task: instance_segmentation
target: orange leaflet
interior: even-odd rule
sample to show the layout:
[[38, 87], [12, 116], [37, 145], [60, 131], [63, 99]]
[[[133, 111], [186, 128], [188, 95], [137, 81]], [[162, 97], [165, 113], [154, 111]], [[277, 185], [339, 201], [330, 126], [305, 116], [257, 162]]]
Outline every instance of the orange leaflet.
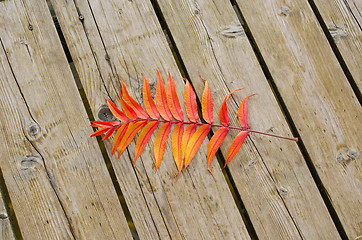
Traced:
[[182, 149], [181, 151], [182, 146], [182, 142], [184, 130], [184, 127], [182, 123], [177, 123], [174, 127], [171, 138], [172, 150], [174, 158], [175, 161], [177, 166], [178, 172], [181, 172], [182, 168]]
[[244, 98], [241, 103], [238, 110], [238, 116], [241, 127], [246, 130], [247, 129], [249, 129], [248, 118], [248, 116], [247, 101], [249, 97], [256, 95], [255, 93]]
[[161, 126], [156, 135], [154, 143], [154, 151], [156, 163], [156, 172], [162, 160], [164, 153], [167, 141], [167, 139], [171, 129], [171, 123], [169, 122], [167, 122], [162, 125]]
[[207, 156], [207, 167], [209, 172], [213, 175], [210, 169], [210, 165], [213, 158], [221, 144], [224, 140], [229, 130], [227, 127], [223, 127], [219, 129], [218, 129], [211, 139], [208, 145]]
[[205, 85], [202, 97], [202, 114], [204, 119], [207, 123], [212, 124], [214, 120], [213, 119], [213, 102], [211, 94], [207, 81], [203, 79], [203, 80], [205, 83]]
[[179, 121], [184, 121], [183, 111], [182, 111], [177, 94], [175, 84], [170, 74], [169, 72], [169, 75], [166, 94], [167, 96], [167, 102], [170, 110], [174, 118], [178, 120]]
[[130, 96], [127, 90], [125, 85], [121, 79], [122, 91], [124, 100], [136, 113], [138, 117], [138, 118], [143, 119], [148, 119], [148, 115], [144, 109]]
[[159, 120], [159, 114], [156, 106], [153, 100], [151, 95], [150, 86], [147, 80], [143, 74], [143, 99], [146, 111], [150, 117], [150, 118]]
[[194, 91], [191, 85], [187, 79], [185, 79], [186, 81], [186, 83], [184, 95], [184, 99], [186, 112], [188, 117], [191, 122], [198, 122], [199, 118], [197, 108], [196, 96]]
[[105, 133], [110, 129], [108, 128], [103, 128], [101, 129], [100, 129], [93, 133], [90, 137], [92, 137], [100, 135]]
[[127, 117], [121, 110], [117, 108], [113, 102], [107, 99], [106, 98], [108, 106], [113, 115], [119, 120], [121, 121], [128, 122], [128, 118]]
[[192, 159], [201, 145], [205, 138], [209, 132], [211, 128], [211, 126], [207, 124], [204, 124], [199, 127], [199, 128], [192, 136], [189, 141], [186, 148], [185, 157], [185, 168], [189, 165]]
[[113, 141], [112, 150], [112, 157], [114, 153], [118, 147], [121, 142], [122, 139], [126, 132], [129, 125], [129, 123], [124, 123], [126, 124], [121, 125], [117, 130], [115, 137]]
[[226, 164], [230, 162], [237, 153], [239, 150], [241, 146], [244, 142], [245, 138], [249, 135], [249, 132], [247, 131], [241, 131], [235, 138], [230, 146], [228, 150], [226, 159], [224, 167], [226, 167]]
[[137, 115], [135, 111], [132, 108], [132, 107], [125, 102], [121, 94], [121, 88], [119, 88], [120, 100], [121, 106], [125, 114], [128, 118], [132, 120], [136, 120], [137, 119]]
[[[181, 167], [183, 167], [185, 159], [185, 154], [187, 147], [187, 145], [190, 140], [190, 139], [196, 131], [197, 127], [197, 125], [195, 124], [191, 124], [187, 126], [184, 132], [182, 139], [181, 151], [182, 153], [182, 160]], [[179, 172], [178, 174], [180, 174], [180, 169]]]
[[118, 121], [105, 121], [107, 122], [99, 121], [91, 121], [92, 124], [89, 126], [98, 127], [109, 127], [107, 128], [112, 127], [119, 126], [121, 123]]
[[133, 122], [129, 123], [129, 125], [126, 132], [121, 140], [118, 150], [118, 158], [119, 158], [121, 154], [125, 149], [131, 142], [137, 133], [147, 122], [147, 120], [142, 120], [144, 121]]
[[172, 116], [167, 104], [167, 98], [164, 84], [158, 70], [157, 71], [158, 77], [157, 77], [156, 96], [156, 101], [159, 111], [159, 112], [163, 119], [167, 120], [165, 121], [170, 121], [172, 120]]
[[105, 135], [102, 140], [103, 141], [110, 137], [111, 135], [115, 130], [116, 129], [113, 128], [109, 129], [109, 130]]
[[157, 127], [158, 125], [158, 121], [150, 121], [141, 131], [136, 143], [135, 152], [135, 156], [134, 163], [135, 165], [136, 161], [141, 154], [150, 138]]
[[229, 126], [230, 124], [228, 113], [226, 102], [229, 97], [233, 92], [238, 91], [244, 88], [239, 88], [241, 89], [236, 89], [230, 92], [225, 98], [220, 108], [219, 113], [219, 119], [223, 126]]

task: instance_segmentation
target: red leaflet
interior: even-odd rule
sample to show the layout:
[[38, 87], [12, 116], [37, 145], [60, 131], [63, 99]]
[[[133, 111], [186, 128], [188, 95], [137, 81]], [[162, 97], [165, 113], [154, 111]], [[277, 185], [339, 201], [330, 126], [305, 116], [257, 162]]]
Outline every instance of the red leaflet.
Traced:
[[184, 95], [184, 99], [186, 112], [188, 117], [191, 122], [198, 122], [199, 118], [197, 108], [196, 96], [192, 87], [188, 80], [186, 78], [186, 83]]
[[[197, 127], [197, 125], [195, 124], [191, 124], [187, 126], [183, 134], [182, 141], [181, 149], [182, 155], [182, 160], [181, 167], [183, 167], [185, 160], [185, 154], [187, 147], [187, 145], [190, 140], [190, 139], [196, 131]], [[179, 172], [180, 174], [180, 171]]]
[[208, 145], [207, 156], [207, 167], [209, 172], [213, 175], [210, 169], [210, 165], [213, 158], [221, 144], [224, 140], [229, 130], [227, 127], [223, 127], [219, 129], [218, 129], [211, 139]]
[[136, 113], [138, 117], [138, 118], [143, 119], [148, 119], [148, 115], [144, 109], [130, 96], [127, 90], [125, 85], [121, 79], [122, 91], [124, 100]]
[[226, 159], [224, 167], [226, 167], [226, 164], [230, 162], [237, 153], [238, 152], [246, 137], [248, 136], [249, 132], [247, 131], [241, 131], [235, 138], [230, 146], [228, 150]]
[[159, 112], [163, 119], [164, 119], [167, 121], [171, 121], [172, 119], [172, 115], [168, 107], [167, 102], [167, 98], [164, 84], [158, 71], [157, 69], [158, 78], [157, 76], [156, 96], [156, 101], [159, 111]]
[[103, 141], [110, 137], [111, 135], [115, 130], [116, 129], [113, 128], [109, 129], [109, 130], [105, 135], [102, 140]]
[[113, 102], [107, 99], [106, 98], [108, 106], [113, 115], [119, 120], [125, 122], [129, 121], [128, 120], [127, 116], [119, 109], [117, 108]]
[[101, 129], [100, 129], [93, 133], [90, 137], [92, 137], [100, 135], [105, 133], [110, 129], [108, 128], [103, 128]]
[[158, 125], [158, 121], [152, 121], [148, 123], [147, 124], [141, 131], [136, 143], [135, 152], [135, 156], [134, 163], [135, 165], [136, 161], [141, 154], [144, 149], [144, 148], [152, 135], [153, 131], [154, 132]]
[[147, 80], [143, 74], [143, 99], [146, 111], [150, 117], [150, 118], [159, 120], [159, 114], [156, 106], [153, 100], [151, 95], [150, 86]]
[[[114, 153], [120, 144], [126, 132], [129, 125], [129, 123], [124, 123], [126, 124], [121, 125], [117, 130], [115, 137], [113, 141], [112, 150], [112, 157]], [[120, 157], [119, 155], [118, 159]]]
[[89, 126], [98, 127], [109, 127], [107, 128], [112, 127], [119, 126], [121, 123], [118, 121], [109, 121], [105, 122], [101, 121], [91, 121], [92, 124]]
[[183, 111], [182, 111], [177, 94], [175, 84], [169, 72], [169, 75], [167, 87], [167, 93], [166, 91], [167, 98], [167, 102], [170, 110], [174, 118], [178, 120], [179, 121], [184, 121]]
[[207, 123], [212, 124], [214, 120], [213, 119], [213, 102], [211, 94], [207, 81], [203, 79], [205, 83], [205, 85], [202, 97], [202, 114], [204, 119]]
[[242, 88], [238, 89], [236, 89], [230, 92], [225, 98], [220, 108], [219, 113], [219, 119], [222, 125], [225, 126], [229, 126], [230, 124], [228, 113], [226, 102], [229, 97], [233, 92], [241, 90]]
[[146, 125], [147, 121], [148, 120], [141, 120], [143, 121], [133, 122], [129, 123], [129, 125], [126, 132], [121, 140], [118, 150], [119, 155], [118, 158], [119, 158], [121, 154], [125, 149], [131, 142], [137, 133], [142, 127]]
[[137, 115], [135, 111], [132, 108], [132, 107], [125, 102], [121, 94], [121, 88], [119, 88], [120, 100], [121, 106], [125, 114], [128, 118], [132, 120], [136, 120], [137, 119]]
[[182, 142], [184, 130], [184, 127], [182, 123], [177, 123], [174, 127], [171, 138], [172, 150], [175, 162], [179, 173], [181, 172], [182, 168]]
[[162, 160], [164, 153], [167, 141], [167, 139], [171, 129], [171, 123], [169, 122], [167, 122], [162, 125], [161, 126], [156, 135], [154, 143], [154, 151], [156, 163], [156, 172]]
[[238, 116], [241, 127], [246, 130], [249, 129], [248, 118], [248, 116], [247, 101], [249, 97], [256, 95], [255, 93], [244, 98], [241, 103], [238, 110]]
[[188, 143], [187, 146], [185, 154], [185, 168], [189, 165], [192, 159], [195, 155], [197, 151], [201, 145], [205, 138], [209, 132], [211, 128], [211, 126], [206, 124], [202, 125], [201, 125], [197, 131], [193, 134]]

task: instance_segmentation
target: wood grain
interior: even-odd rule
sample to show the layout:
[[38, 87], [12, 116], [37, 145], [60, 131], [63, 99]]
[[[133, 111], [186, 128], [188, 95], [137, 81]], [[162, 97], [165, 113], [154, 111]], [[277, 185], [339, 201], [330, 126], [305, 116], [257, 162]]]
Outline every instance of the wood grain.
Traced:
[[[233, 89], [244, 87], [247, 89], [234, 93], [228, 103], [229, 115], [233, 126], [239, 126], [237, 115], [238, 106], [244, 97], [253, 93], [259, 94], [249, 99], [249, 121], [252, 129], [270, 132], [280, 135], [291, 136], [291, 133], [270, 87], [264, 76], [247, 38], [230, 3], [226, 1], [170, 1], [158, 0], [162, 12], [194, 86], [201, 97], [204, 84], [199, 75], [208, 80], [214, 101], [214, 118], [218, 120], [217, 113], [226, 95]], [[260, 239], [297, 239], [301, 238], [312, 239], [339, 239], [338, 234], [303, 158], [295, 143], [253, 134], [242, 147], [240, 152], [228, 166], [232, 177], [257, 234]], [[225, 157], [228, 148], [238, 132], [232, 131], [222, 144], [221, 149]], [[213, 162], [212, 166], [217, 167], [217, 163]]]
[[353, 239], [361, 235], [362, 223], [362, 208], [361, 139], [358, 133], [362, 132], [362, 110], [332, 50], [307, 1], [286, 1], [282, 0], [260, 1], [237, 1], [242, 13], [252, 33], [271, 74], [278, 90], [289, 112], [309, 156], [325, 188], [326, 193], [342, 224], [348, 238]]
[[0, 194], [0, 238], [6, 240], [15, 240], [15, 236], [13, 231], [8, 213], [6, 207], [4, 198], [2, 192]]
[[[131, 95], [141, 102], [142, 77], [141, 72], [145, 74], [150, 82], [153, 93], [155, 88], [156, 69], [160, 70], [162, 76], [166, 81], [167, 71], [171, 72], [177, 82], [177, 94], [182, 97], [184, 85], [163, 32], [149, 1], [98, 1], [94, 0], [87, 3], [83, 1], [51, 1], [56, 13], [68, 45], [94, 115], [99, 118], [98, 112], [105, 102], [104, 97], [110, 97], [118, 102], [118, 96], [117, 92], [120, 78], [124, 80]], [[132, 166], [134, 149], [134, 142], [128, 147], [129, 151], [124, 153], [118, 161], [116, 155], [112, 157], [112, 163], [139, 235], [141, 239], [167, 239], [171, 238], [182, 239], [248, 239], [249, 237], [241, 217], [220, 169], [215, 169], [214, 175], [219, 179], [216, 183], [208, 173], [204, 163], [206, 148], [205, 143], [194, 160], [194, 167], [190, 169], [176, 181], [175, 179], [177, 171], [172, 155], [170, 143], [167, 145], [165, 155], [162, 163], [156, 174], [153, 152], [153, 137], [134, 167]], [[107, 150], [111, 149], [111, 141], [106, 141]], [[84, 21], [78, 21], [78, 15], [84, 16]], [[86, 73], [95, 73], [90, 75]]]
[[0, 95], [2, 104], [0, 106], [1, 138], [1, 167], [22, 235], [24, 239], [130, 239], [131, 234], [120, 204], [96, 140], [88, 138], [92, 131], [88, 118], [59, 40], [45, 1], [6, 1], [1, 3], [0, 13], [1, 59]]
[[314, 0], [314, 2], [317, 7], [320, 14], [341, 54], [359, 89], [362, 90], [362, 67], [361, 69], [362, 58], [362, 2], [357, 0]]

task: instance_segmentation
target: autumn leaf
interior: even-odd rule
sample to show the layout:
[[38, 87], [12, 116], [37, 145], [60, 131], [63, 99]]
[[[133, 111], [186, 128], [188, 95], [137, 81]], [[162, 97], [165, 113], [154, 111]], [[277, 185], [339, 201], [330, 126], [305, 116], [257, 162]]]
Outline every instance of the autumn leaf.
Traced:
[[122, 91], [122, 95], [124, 99], [124, 100], [135, 112], [138, 118], [143, 119], [148, 119], [148, 115], [144, 109], [130, 96], [123, 81], [121, 81]]
[[106, 140], [107, 139], [112, 135], [115, 130], [114, 128], [110, 128], [103, 138], [102, 137], [102, 141]]
[[203, 79], [205, 83], [205, 85], [202, 97], [202, 114], [204, 119], [207, 123], [212, 124], [214, 120], [213, 119], [213, 102], [211, 94], [207, 81]]
[[119, 154], [118, 158], [125, 149], [131, 142], [137, 133], [147, 122], [146, 120], [144, 120], [137, 122], [133, 122], [129, 123], [129, 125], [119, 145], [118, 150], [118, 154]]
[[98, 130], [91, 135], [91, 137], [98, 136], [105, 133], [110, 129], [108, 128], [103, 128], [99, 130]]
[[189, 125], [188, 125], [185, 130], [183, 134], [181, 146], [182, 159], [181, 166], [181, 170], [180, 168], [178, 173], [179, 175], [181, 171], [183, 166], [184, 166], [185, 158], [185, 154], [187, 147], [187, 145], [190, 140], [190, 139], [196, 131], [197, 127], [197, 125], [193, 123]]
[[154, 151], [156, 163], [156, 172], [162, 160], [164, 153], [167, 141], [167, 139], [171, 129], [171, 124], [170, 122], [166, 122], [161, 126], [156, 135], [154, 143]]
[[248, 118], [248, 116], [247, 101], [249, 97], [256, 95], [255, 93], [244, 98], [241, 103], [238, 110], [238, 116], [241, 127], [246, 130], [249, 129]]
[[223, 142], [229, 131], [230, 130], [226, 127], [221, 127], [223, 128], [218, 129], [215, 133], [210, 140], [208, 145], [207, 156], [207, 167], [208, 171], [212, 174], [211, 170], [210, 169], [210, 165], [212, 160], [221, 144]]
[[198, 122], [199, 118], [197, 108], [196, 96], [194, 91], [191, 85], [187, 79], [186, 78], [186, 83], [184, 95], [184, 99], [186, 112], [188, 117], [190, 121], [195, 123]]
[[[129, 125], [129, 123], [124, 123], [126, 124], [121, 125], [119, 129], [117, 131], [115, 137], [113, 141], [112, 150], [112, 156], [120, 144], [126, 132]], [[118, 159], [120, 156], [119, 154]]]
[[190, 122], [185, 121], [179, 99], [176, 92], [176, 87], [170, 73], [166, 90], [159, 72], [157, 70], [156, 97], [156, 105], [151, 95], [150, 86], [145, 76], [143, 74], [143, 89], [142, 87], [144, 110], [129, 94], [125, 84], [121, 81], [120, 90], [120, 103], [122, 110], [116, 107], [114, 103], [107, 99], [107, 104], [111, 112], [119, 121], [92, 121], [90, 126], [100, 128], [90, 136], [93, 137], [105, 134], [102, 140], [107, 140], [115, 131], [111, 152], [112, 156], [118, 148], [118, 158], [135, 137], [138, 132], [141, 131], [137, 139], [134, 154], [134, 164], [138, 159], [157, 128], [160, 125], [155, 137], [153, 149], [156, 163], [156, 172], [160, 165], [165, 151], [168, 137], [171, 131], [172, 125], [174, 125], [171, 140], [172, 151], [179, 175], [183, 168], [188, 166], [212, 128], [218, 128], [209, 141], [207, 151], [207, 169], [213, 175], [210, 168], [211, 162], [230, 130], [236, 130], [240, 132], [231, 143], [226, 155], [225, 165], [231, 161], [240, 149], [246, 138], [250, 133], [259, 134], [290, 140], [297, 141], [297, 138], [284, 137], [249, 129], [247, 102], [248, 98], [256, 94], [250, 95], [243, 99], [238, 109], [238, 116], [241, 127], [236, 127], [230, 126], [230, 121], [226, 102], [232, 93], [242, 89], [237, 89], [230, 92], [225, 98], [220, 108], [218, 116], [222, 125], [215, 125], [213, 117], [213, 101], [207, 80], [202, 79], [205, 83], [204, 89], [201, 98], [201, 110], [203, 118], [206, 123], [201, 123], [199, 118], [197, 106], [196, 95], [189, 81], [186, 81], [184, 96], [185, 109]]
[[249, 132], [247, 131], [241, 131], [235, 138], [230, 146], [228, 150], [226, 159], [224, 167], [226, 167], [227, 163], [229, 163], [237, 153], [239, 150], [241, 146], [244, 142], [245, 138], [249, 135]]
[[156, 96], [156, 101], [160, 115], [161, 115], [161, 117], [167, 121], [171, 121], [172, 119], [172, 115], [168, 107], [167, 102], [167, 98], [164, 84], [160, 75], [158, 71], [157, 70], [158, 77], [157, 77]]
[[170, 110], [174, 118], [179, 121], [184, 121], [183, 111], [182, 111], [177, 94], [175, 84], [169, 72], [169, 77], [167, 87], [167, 93], [166, 91], [167, 98], [167, 102]]
[[222, 125], [227, 127], [228, 126], [230, 125], [230, 121], [229, 119], [227, 107], [226, 102], [230, 95], [236, 91], [242, 90], [242, 88], [238, 89], [236, 89], [230, 92], [225, 98], [219, 111], [219, 119]]
[[211, 126], [207, 124], [203, 124], [205, 125], [201, 125], [197, 131], [193, 134], [188, 143], [186, 148], [185, 157], [185, 168], [189, 165], [192, 159], [195, 155], [197, 151], [201, 145], [207, 135], [211, 129]]
[[148, 123], [147, 124], [141, 131], [136, 143], [135, 152], [135, 156], [134, 163], [135, 165], [136, 161], [141, 154], [144, 148], [151, 137], [153, 132], [155, 131], [158, 125], [158, 121], [152, 121]]
[[133, 120], [133, 121], [137, 119], [137, 115], [136, 113], [131, 106], [127, 104], [124, 100], [122, 95], [121, 94], [121, 89], [119, 90], [120, 94], [120, 100], [121, 106], [125, 114], [129, 119]]
[[184, 130], [184, 128], [183, 123], [177, 123], [174, 127], [171, 138], [172, 150], [174, 158], [178, 171], [179, 173], [182, 169], [182, 141]]
[[122, 121], [127, 122], [128, 120], [127, 116], [119, 109], [117, 108], [113, 102], [107, 99], [106, 98], [107, 104], [108, 106], [113, 115], [119, 120]]
[[151, 119], [157, 119], [157, 121], [160, 117], [158, 110], [153, 100], [151, 95], [150, 86], [145, 76], [143, 74], [143, 99], [145, 108], [147, 112]]

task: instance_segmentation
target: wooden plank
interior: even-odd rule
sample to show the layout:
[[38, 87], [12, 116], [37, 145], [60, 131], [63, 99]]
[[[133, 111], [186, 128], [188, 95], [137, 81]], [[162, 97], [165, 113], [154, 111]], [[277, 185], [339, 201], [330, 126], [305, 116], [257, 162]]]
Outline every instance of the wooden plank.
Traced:
[[[156, 17], [151, 4], [147, 1], [98, 1], [94, 0], [87, 3], [83, 1], [51, 1], [56, 13], [76, 67], [95, 116], [99, 117], [99, 111], [105, 103], [104, 97], [109, 96], [117, 100], [117, 88], [121, 77], [126, 83], [130, 92], [141, 103], [142, 71], [147, 76], [154, 91], [157, 67], [161, 72], [165, 80], [168, 69], [175, 78], [179, 96], [183, 93], [183, 82], [161, 28]], [[241, 217], [220, 169], [215, 169], [216, 183], [208, 173], [204, 164], [206, 149], [204, 144], [195, 158], [193, 167], [175, 182], [176, 167], [172, 157], [171, 146], [167, 145], [165, 155], [161, 165], [156, 175], [153, 153], [153, 138], [149, 143], [134, 168], [132, 165], [134, 152], [134, 143], [128, 146], [130, 157], [125, 152], [117, 162], [117, 156], [112, 157], [112, 163], [124, 194], [138, 233], [141, 239], [166, 239], [171, 238], [182, 239], [248, 239], [249, 237]], [[109, 151], [111, 142], [107, 141], [106, 146]], [[79, 20], [80, 13], [83, 24]], [[98, 72], [98, 74], [87, 74]]]
[[362, 57], [362, 12], [362, 2], [355, 0], [314, 0], [314, 2], [325, 23], [347, 66], [351, 74], [359, 89], [362, 90], [362, 73], [361, 69]]
[[0, 239], [9, 240], [15, 240], [15, 236], [13, 231], [8, 213], [6, 209], [5, 202], [2, 192], [0, 192]]
[[89, 121], [63, 51], [45, 1], [7, 1], [0, 3], [1, 41], [1, 104], [0, 108], [1, 118], [1, 136], [1, 167], [23, 238], [28, 239], [109, 239], [131, 238], [131, 234], [120, 204], [96, 140], [88, 138], [92, 131], [88, 126]]
[[361, 139], [358, 133], [362, 131], [361, 116], [362, 110], [324, 34], [307, 2], [308, 1], [257, 1], [237, 1], [243, 15], [254, 37], [294, 123], [300, 135], [312, 162], [315, 167], [330, 200], [349, 238], [354, 239], [361, 234], [362, 205], [361, 170]]
[[[199, 78], [199, 74], [208, 80], [214, 99], [214, 119], [218, 119], [217, 113], [227, 93], [236, 88], [246, 87], [245, 90], [233, 94], [234, 101], [230, 100], [229, 111], [233, 126], [239, 126], [237, 118], [237, 110], [242, 98], [257, 91], [258, 95], [249, 99], [250, 125], [252, 129], [272, 132], [280, 135], [291, 136], [291, 133], [275, 98], [262, 71], [246, 36], [229, 1], [217, 1], [205, 0], [196, 2], [191, 0], [175, 1], [158, 0], [161, 10], [195, 88], [201, 98], [204, 82]], [[301, 238], [310, 239], [339, 239], [338, 234], [303, 158], [295, 143], [253, 134], [242, 147], [240, 152], [228, 166], [257, 234], [260, 239], [297, 239]], [[224, 157], [236, 133], [232, 131], [221, 147]]]

